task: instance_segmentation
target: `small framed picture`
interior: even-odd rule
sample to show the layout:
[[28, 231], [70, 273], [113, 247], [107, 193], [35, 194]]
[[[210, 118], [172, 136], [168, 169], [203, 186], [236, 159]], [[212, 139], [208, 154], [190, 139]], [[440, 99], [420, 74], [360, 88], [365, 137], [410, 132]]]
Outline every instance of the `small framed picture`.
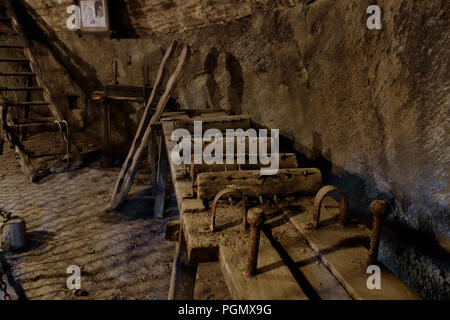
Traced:
[[79, 0], [80, 7], [81, 11], [81, 31], [108, 31], [110, 27], [109, 25], [109, 21], [108, 0]]

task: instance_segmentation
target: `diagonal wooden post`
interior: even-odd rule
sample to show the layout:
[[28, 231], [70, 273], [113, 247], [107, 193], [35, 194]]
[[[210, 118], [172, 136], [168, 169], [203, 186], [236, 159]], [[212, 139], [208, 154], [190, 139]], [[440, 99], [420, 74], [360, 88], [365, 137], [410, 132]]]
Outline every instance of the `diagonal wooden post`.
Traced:
[[[166, 89], [157, 106], [155, 113], [148, 124], [146, 126], [144, 134], [142, 136], [142, 131], [145, 124], [145, 119], [150, 111], [149, 106], [153, 98], [151, 97], [148, 104], [136, 136], [127, 158], [120, 173], [113, 192], [112, 200], [110, 205], [111, 209], [115, 209], [125, 202], [135, 176], [136, 175], [137, 165], [142, 155], [143, 151], [147, 146], [152, 132], [152, 126], [160, 120], [168, 101], [174, 90], [184, 70], [189, 54], [189, 47], [185, 44], [178, 60], [178, 64], [174, 72], [171, 76], [167, 84]], [[161, 78], [163, 71], [163, 64], [160, 70]], [[153, 97], [157, 93], [154, 87], [155, 93], [151, 93]], [[159, 85], [156, 83], [155, 87]]]

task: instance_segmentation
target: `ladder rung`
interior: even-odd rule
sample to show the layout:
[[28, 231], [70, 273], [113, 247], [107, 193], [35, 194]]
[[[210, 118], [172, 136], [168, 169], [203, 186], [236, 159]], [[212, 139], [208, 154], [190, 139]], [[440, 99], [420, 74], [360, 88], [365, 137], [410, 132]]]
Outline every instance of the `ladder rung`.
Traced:
[[0, 88], [0, 91], [41, 91], [44, 89], [37, 87], [26, 87], [22, 88]]
[[14, 102], [8, 103], [10, 102], [4, 103], [8, 106], [46, 106], [50, 105], [50, 103], [45, 101], [35, 101], [31, 102]]
[[12, 45], [6, 44], [4, 45], [0, 44], [0, 48], [9, 49], [24, 49], [24, 46], [22, 45]]
[[3, 73], [5, 72], [0, 72], [0, 76], [36, 76], [36, 74], [31, 72], [13, 72], [7, 73], [9, 72]]
[[12, 125], [8, 127], [12, 129], [19, 133], [26, 134], [31, 134], [47, 132], [51, 132], [60, 131], [61, 129], [66, 130], [65, 123], [49, 122], [38, 122], [36, 123], [31, 123]]
[[28, 63], [31, 61], [27, 59], [22, 59], [6, 58], [0, 58], [0, 62], [6, 62], [23, 63]]

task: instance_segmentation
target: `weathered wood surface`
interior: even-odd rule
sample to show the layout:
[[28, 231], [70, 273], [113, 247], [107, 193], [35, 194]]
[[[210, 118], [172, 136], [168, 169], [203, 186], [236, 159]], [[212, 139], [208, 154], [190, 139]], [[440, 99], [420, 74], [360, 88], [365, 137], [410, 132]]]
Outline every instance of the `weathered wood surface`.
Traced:
[[2, 131], [1, 133], [6, 142], [11, 146], [13, 146], [20, 165], [21, 165], [22, 170], [30, 182], [35, 182], [38, 177], [38, 175], [31, 162], [29, 156], [21, 142], [19, 138], [12, 129], [8, 126], [13, 124], [7, 111], [7, 107], [0, 104], [0, 116], [2, 120]]
[[154, 217], [157, 219], [162, 219], [164, 216], [165, 201], [166, 193], [167, 182], [169, 171], [169, 165], [167, 151], [165, 147], [165, 141], [161, 138], [160, 152], [158, 170], [157, 190], [154, 208]]
[[204, 132], [209, 129], [217, 129], [223, 132], [226, 132], [226, 129], [241, 129], [246, 130], [251, 127], [251, 120], [250, 116], [246, 115], [239, 115], [235, 116], [231, 115], [214, 116], [200, 115], [201, 116], [192, 117], [188, 119], [184, 120], [180, 120], [176, 122], [176, 129], [185, 129], [194, 134], [194, 121], [202, 121], [202, 131]]
[[222, 205], [217, 211], [217, 220], [218, 232], [212, 233], [209, 228], [210, 218], [210, 212], [192, 213], [184, 213], [182, 220], [183, 231], [186, 237], [187, 250], [189, 261], [194, 263], [215, 261], [220, 260], [221, 266], [228, 288], [234, 299], [308, 299], [303, 291], [277, 252], [262, 233], [261, 237], [260, 252], [258, 262], [258, 275], [252, 278], [247, 277], [245, 271], [248, 253], [248, 231], [242, 226], [242, 202], [236, 205], [226, 205], [227, 201], [222, 201]]
[[[258, 163], [254, 164], [249, 164], [247, 160], [245, 164], [236, 164], [236, 160], [234, 164], [211, 164], [211, 165], [203, 163], [204, 164], [194, 164], [193, 158], [190, 166], [190, 175], [191, 179], [195, 179], [199, 173], [208, 172], [242, 171], [243, 170], [257, 170], [264, 167], [268, 167], [270, 165], [264, 165], [260, 163], [258, 158]], [[279, 154], [279, 168], [281, 169], [298, 168], [298, 163], [295, 154], [289, 153]]]
[[265, 235], [261, 232], [257, 269], [257, 274], [253, 277], [247, 277], [245, 270], [248, 254], [248, 242], [239, 243], [234, 246], [220, 246], [220, 259], [221, 267], [226, 283], [233, 298], [239, 300], [308, 300], [308, 298], [296, 281], [289, 269], [283, 261], [278, 253], [272, 246], [270, 242]]
[[[271, 235], [272, 240], [279, 251], [283, 252], [282, 256], [291, 269], [292, 273], [303, 289], [311, 299], [334, 300], [351, 300], [351, 297], [328, 269], [321, 262], [317, 255], [300, 235], [298, 231], [289, 221], [284, 214], [269, 224], [271, 228], [266, 228], [266, 232]], [[285, 202], [280, 205], [284, 205], [288, 206], [289, 202]]]
[[29, 123], [17, 125], [10, 125], [9, 128], [15, 132], [17, 134], [32, 134], [44, 132], [60, 132], [62, 128], [64, 133], [66, 130], [66, 125], [64, 122], [60, 123], [54, 122], [44, 122], [40, 123], [36, 122], [38, 123]]
[[[115, 186], [111, 203], [111, 208], [114, 209], [121, 205], [126, 199], [130, 189], [136, 173], [137, 165], [145, 148], [147, 147], [152, 131], [152, 125], [159, 122], [169, 99], [173, 92], [184, 70], [189, 54], [189, 47], [185, 44], [184, 46], [178, 60], [178, 64], [174, 72], [169, 79], [164, 93], [158, 103], [155, 113], [152, 117], [142, 136], [141, 131], [143, 130], [139, 130], [129, 154], [119, 175], [117, 182]], [[151, 105], [151, 99], [150, 97], [148, 105]], [[140, 124], [144, 127], [144, 122]], [[143, 119], [147, 117], [144, 114]], [[157, 85], [154, 86], [156, 89]]]
[[370, 230], [364, 225], [353, 221], [344, 227], [338, 223], [339, 205], [331, 196], [324, 199], [322, 206], [320, 227], [316, 230], [311, 227], [313, 216], [313, 197], [304, 197], [295, 203], [301, 210], [289, 210], [287, 214], [292, 223], [306, 239], [312, 248], [354, 299], [369, 300], [395, 300], [418, 299], [418, 296], [384, 266], [380, 264], [381, 272], [381, 290], [370, 290], [367, 286], [367, 280], [371, 274], [367, 274], [368, 242], [370, 237]]
[[[271, 235], [281, 246], [287, 258], [283, 256], [283, 262], [280, 257], [280, 249], [263, 245], [260, 249], [262, 259], [259, 263], [259, 270], [263, 272], [255, 278], [249, 280], [245, 274], [246, 261], [248, 254], [247, 250], [248, 232], [242, 225], [242, 210], [243, 202], [231, 205], [224, 199], [220, 204], [217, 211], [217, 232], [211, 234], [209, 226], [211, 215], [210, 211], [193, 213], [184, 213], [182, 220], [186, 238], [187, 249], [189, 260], [196, 263], [205, 262], [220, 261], [230, 291], [235, 299], [293, 299], [282, 295], [285, 289], [274, 290], [279, 283], [277, 279], [290, 279], [288, 285], [282, 288], [295, 288], [308, 288], [307, 297], [313, 299], [350, 299], [350, 297], [335, 278], [319, 260], [316, 254], [300, 236], [297, 230], [290, 223], [276, 205], [265, 205], [264, 210], [268, 219], [266, 225], [271, 226]], [[268, 267], [271, 263], [264, 265], [265, 257], [278, 259], [272, 263], [278, 265], [272, 270]], [[261, 293], [257, 292], [263, 287], [270, 287], [273, 289]], [[260, 283], [255, 282], [255, 279], [262, 279]], [[285, 275], [288, 269], [291, 275]]]
[[186, 249], [186, 244], [184, 240], [183, 232], [181, 230], [174, 257], [172, 271], [171, 279], [168, 297], [168, 300], [192, 300], [194, 293], [194, 288], [197, 270], [197, 264], [192, 262], [188, 260]]
[[[146, 105], [141, 121], [129, 152], [121, 170], [119, 174], [118, 179], [114, 188], [111, 205], [111, 208], [114, 209], [121, 205], [125, 200], [131, 187], [131, 184], [135, 174], [133, 166], [135, 162], [134, 168], [139, 160], [139, 150], [145, 142], [144, 138], [147, 128], [150, 127], [151, 119], [151, 107], [162, 82], [163, 77], [166, 71], [166, 65], [168, 61], [172, 56], [176, 47], [176, 42], [172, 42], [168, 48], [161, 62], [151, 95]], [[154, 121], [154, 123], [159, 121], [159, 118]], [[125, 182], [128, 176], [128, 181], [126, 184]]]
[[313, 194], [317, 192], [320, 188], [322, 183], [322, 176], [320, 170], [313, 168], [305, 168], [300, 169], [280, 169], [277, 175], [273, 176], [260, 176], [260, 170], [244, 171], [231, 171], [223, 172], [201, 173], [197, 175], [197, 194], [199, 199], [212, 199], [221, 190], [229, 186], [237, 187], [245, 194], [252, 197], [282, 195], [287, 195], [296, 193]]

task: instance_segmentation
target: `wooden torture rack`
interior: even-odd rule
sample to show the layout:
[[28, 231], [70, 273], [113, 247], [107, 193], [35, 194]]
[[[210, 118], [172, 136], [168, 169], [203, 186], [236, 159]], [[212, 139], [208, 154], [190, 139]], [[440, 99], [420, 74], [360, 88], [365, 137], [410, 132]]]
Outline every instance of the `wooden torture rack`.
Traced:
[[[381, 225], [381, 219], [375, 219], [373, 231], [349, 214], [346, 194], [336, 187], [323, 185], [321, 171], [315, 168], [302, 168], [291, 150], [279, 150], [280, 168], [276, 175], [260, 176], [260, 165], [233, 165], [177, 164], [169, 157], [178, 142], [172, 140], [172, 134], [176, 128], [185, 128], [193, 133], [194, 121], [202, 121], [203, 129], [217, 128], [225, 134], [226, 129], [247, 129], [252, 127], [251, 117], [243, 115], [230, 115], [222, 111], [186, 111], [163, 113], [161, 120], [163, 149], [168, 163], [180, 214], [180, 219], [167, 224], [166, 239], [177, 242], [169, 299], [192, 299], [198, 265], [218, 260], [232, 299], [298, 299], [302, 300], [315, 299], [347, 300], [354, 299], [418, 299], [417, 295], [411, 290], [377, 259]], [[370, 289], [366, 282], [370, 276], [367, 272], [368, 263], [379, 265], [383, 291]], [[372, 212], [380, 218], [387, 207], [378, 204]], [[165, 180], [167, 172], [160, 172], [159, 179]]]

